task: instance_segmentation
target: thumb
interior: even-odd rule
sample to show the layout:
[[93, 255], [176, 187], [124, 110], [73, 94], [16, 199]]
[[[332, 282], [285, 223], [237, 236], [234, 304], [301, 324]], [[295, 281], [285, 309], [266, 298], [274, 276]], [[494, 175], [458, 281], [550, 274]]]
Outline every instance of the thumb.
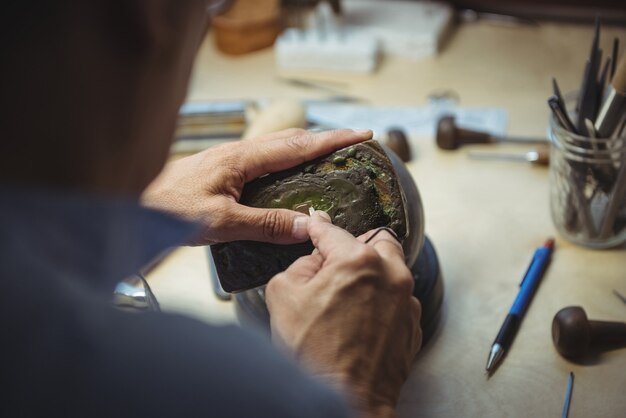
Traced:
[[226, 241], [237, 240], [247, 240], [260, 241], [278, 244], [289, 244], [303, 242], [309, 239], [308, 229], [309, 217], [299, 212], [285, 209], [275, 209], [255, 208], [237, 204], [236, 209], [231, 215], [231, 220], [228, 227], [229, 237], [224, 237]]

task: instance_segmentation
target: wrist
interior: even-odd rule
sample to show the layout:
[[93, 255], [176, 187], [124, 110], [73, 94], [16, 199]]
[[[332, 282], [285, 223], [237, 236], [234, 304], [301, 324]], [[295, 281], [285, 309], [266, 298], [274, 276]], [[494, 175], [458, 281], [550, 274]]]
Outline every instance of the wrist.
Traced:
[[373, 391], [362, 387], [362, 385], [355, 383], [353, 379], [335, 374], [317, 374], [317, 377], [323, 380], [332, 387], [345, 396], [349, 404], [356, 413], [359, 418], [395, 418], [395, 402], [388, 401], [379, 393], [373, 393]]

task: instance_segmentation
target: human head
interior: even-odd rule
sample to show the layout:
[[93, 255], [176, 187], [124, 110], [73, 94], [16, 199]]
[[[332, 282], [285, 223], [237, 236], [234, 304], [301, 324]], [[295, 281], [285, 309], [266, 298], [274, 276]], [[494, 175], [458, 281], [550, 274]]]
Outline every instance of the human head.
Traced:
[[0, 115], [3, 149], [0, 155], [0, 184], [49, 188], [109, 195], [137, 196], [160, 171], [166, 158], [175, 126], [178, 109], [184, 98], [195, 54], [206, 28], [207, 0], [35, 0], [27, 2], [13, 1], [6, 4], [0, 17], [0, 50], [4, 59], [0, 71]]

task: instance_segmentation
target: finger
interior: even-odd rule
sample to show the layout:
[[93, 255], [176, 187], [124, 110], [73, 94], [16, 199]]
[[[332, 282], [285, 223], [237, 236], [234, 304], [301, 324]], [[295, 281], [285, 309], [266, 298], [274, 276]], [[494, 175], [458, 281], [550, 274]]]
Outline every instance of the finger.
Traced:
[[262, 135], [250, 139], [250, 141], [259, 142], [266, 142], [278, 139], [284, 138], [288, 138], [302, 135], [306, 135], [308, 133], [305, 129], [299, 128], [290, 128], [287, 129]]
[[355, 131], [347, 129], [343, 129], [316, 133], [309, 132], [305, 134], [259, 142], [251, 141], [240, 161], [245, 180], [247, 182], [266, 174], [284, 170], [350, 145], [364, 141], [372, 138], [372, 131]]
[[259, 241], [280, 244], [292, 244], [306, 241], [309, 237], [308, 232], [308, 225], [310, 218], [302, 213], [285, 209], [271, 209], [250, 207], [232, 201], [225, 203], [227, 207], [223, 209], [224, 215], [218, 225], [213, 225], [211, 233], [221, 241], [246, 240]]
[[327, 214], [321, 211], [315, 211], [311, 216], [308, 226], [308, 233], [314, 245], [324, 259], [326, 259], [331, 256], [339, 257], [354, 248], [355, 246], [364, 245], [358, 241], [349, 233], [345, 230], [336, 226], [332, 225]]
[[409, 308], [410, 312], [411, 324], [411, 332], [414, 337], [411, 340], [412, 343], [410, 349], [413, 357], [415, 357], [420, 350], [422, 345], [423, 339], [423, 335], [420, 322], [422, 313], [422, 309], [421, 304], [415, 297], [411, 297], [409, 302], [410, 304]]
[[392, 262], [400, 262], [404, 265], [404, 253], [401, 245], [395, 236], [390, 231], [385, 228], [379, 228], [370, 231], [358, 237], [357, 239], [362, 242], [367, 242], [367, 244], [373, 246], [381, 256], [383, 258]]
[[289, 297], [295, 297], [298, 293], [291, 290], [293, 285], [297, 286], [305, 283], [312, 279], [321, 268], [323, 261], [322, 257], [318, 255], [310, 255], [299, 258], [293, 263], [283, 272], [276, 275], [270, 280], [266, 289], [266, 300], [268, 309], [272, 312], [273, 308], [273, 303], [277, 297], [277, 303], [280, 303], [280, 298]]
[[399, 239], [398, 239], [396, 234], [395, 233], [391, 228], [387, 227], [379, 227], [370, 230], [356, 238], [358, 239], [358, 240], [365, 243], [369, 242], [371, 240], [380, 233], [381, 235], [384, 231], [385, 232], [390, 235], [394, 238], [399, 242]]
[[318, 254], [314, 255], [302, 256], [289, 266], [284, 272], [291, 280], [298, 280], [307, 281], [314, 277], [320, 269], [324, 259]]

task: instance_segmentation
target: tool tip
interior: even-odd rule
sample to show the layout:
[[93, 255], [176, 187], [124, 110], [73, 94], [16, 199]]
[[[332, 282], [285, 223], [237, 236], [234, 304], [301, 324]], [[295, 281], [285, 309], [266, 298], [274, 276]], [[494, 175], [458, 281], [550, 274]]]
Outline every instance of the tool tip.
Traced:
[[549, 249], [553, 249], [554, 247], [555, 242], [554, 238], [550, 238], [546, 240], [544, 244], [544, 247]]

